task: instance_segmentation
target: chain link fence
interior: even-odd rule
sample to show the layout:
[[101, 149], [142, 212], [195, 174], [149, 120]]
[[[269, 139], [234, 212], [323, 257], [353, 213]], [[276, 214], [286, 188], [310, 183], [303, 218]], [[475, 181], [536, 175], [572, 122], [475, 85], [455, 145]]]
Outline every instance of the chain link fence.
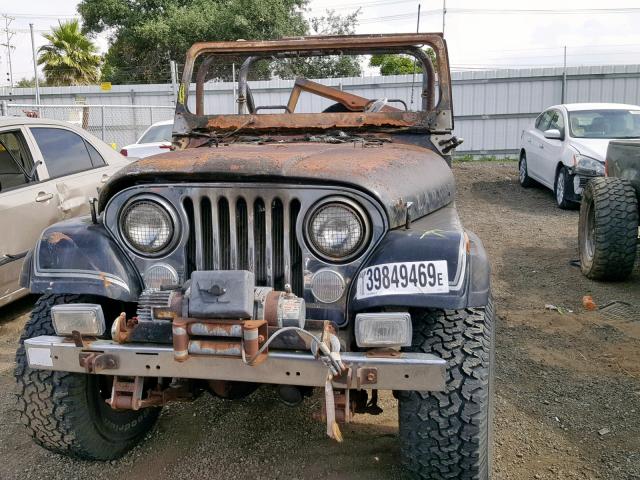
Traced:
[[3, 115], [59, 120], [71, 123], [88, 131], [108, 144], [112, 145], [118, 150], [126, 145], [135, 143], [143, 132], [153, 123], [173, 119], [174, 106], [140, 105], [49, 105], [3, 103], [1, 110]]

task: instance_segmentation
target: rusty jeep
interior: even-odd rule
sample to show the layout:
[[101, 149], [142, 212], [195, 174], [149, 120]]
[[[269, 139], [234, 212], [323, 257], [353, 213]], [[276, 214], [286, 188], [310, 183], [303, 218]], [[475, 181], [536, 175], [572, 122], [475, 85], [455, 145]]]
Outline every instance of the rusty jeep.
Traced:
[[[398, 403], [400, 449], [407, 472], [415, 478], [489, 479], [494, 327], [488, 261], [480, 239], [461, 225], [455, 206], [451, 154], [461, 140], [455, 137], [447, 46], [441, 34], [378, 35], [292, 38], [279, 40], [197, 43], [189, 50], [177, 96], [173, 136], [174, 151], [140, 160], [124, 168], [103, 187], [90, 215], [47, 227], [25, 262], [21, 284], [41, 296], [24, 330], [17, 356], [18, 407], [23, 422], [37, 443], [53, 451], [81, 458], [104, 460], [120, 457], [144, 437], [168, 402], [190, 400], [205, 392], [224, 399], [242, 398], [261, 386], [275, 388], [286, 405], [297, 405], [317, 389], [323, 404], [316, 417], [326, 423], [328, 437], [343, 441], [340, 425], [360, 414], [379, 414], [378, 390], [391, 390]], [[262, 104], [272, 96], [251, 89], [252, 70], [259, 62], [375, 53], [411, 55], [423, 74], [416, 76], [418, 107], [411, 111], [405, 99], [366, 98], [332, 84], [299, 78], [291, 82], [287, 104]], [[207, 80], [219, 75], [219, 65], [233, 61], [239, 64], [233, 114], [210, 112], [224, 103], [217, 96], [205, 98]], [[298, 112], [303, 95], [314, 97], [321, 111]], [[434, 49], [435, 68], [423, 47]]]

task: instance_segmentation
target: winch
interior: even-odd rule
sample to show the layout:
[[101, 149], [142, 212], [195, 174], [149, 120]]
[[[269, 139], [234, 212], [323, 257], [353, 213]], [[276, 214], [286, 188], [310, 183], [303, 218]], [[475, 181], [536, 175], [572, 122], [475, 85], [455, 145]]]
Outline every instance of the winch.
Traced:
[[286, 284], [285, 291], [276, 291], [269, 287], [256, 286], [253, 273], [246, 271], [194, 271], [190, 279], [182, 288], [145, 290], [139, 298], [137, 316], [128, 320], [122, 314], [112, 325], [112, 339], [120, 343], [133, 342], [157, 342], [161, 336], [166, 341], [172, 341], [176, 360], [183, 361], [190, 355], [244, 356], [255, 362], [259, 358], [253, 358], [269, 336], [269, 329], [275, 330], [287, 327], [304, 328], [306, 312], [304, 299], [297, 297]]

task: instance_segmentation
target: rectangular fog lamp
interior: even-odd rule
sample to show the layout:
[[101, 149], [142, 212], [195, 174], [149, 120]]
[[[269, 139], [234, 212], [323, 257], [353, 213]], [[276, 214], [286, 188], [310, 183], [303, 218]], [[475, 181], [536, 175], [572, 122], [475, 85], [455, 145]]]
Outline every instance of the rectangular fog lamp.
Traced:
[[105, 323], [103, 311], [100, 305], [92, 304], [65, 304], [53, 306], [51, 310], [52, 321], [55, 330], [58, 335], [71, 335], [74, 330], [84, 335], [99, 336], [103, 334], [105, 330]]
[[387, 347], [410, 346], [412, 338], [412, 330], [411, 317], [408, 312], [384, 312], [382, 313], [362, 313], [356, 315], [355, 324], [355, 334], [358, 347]]

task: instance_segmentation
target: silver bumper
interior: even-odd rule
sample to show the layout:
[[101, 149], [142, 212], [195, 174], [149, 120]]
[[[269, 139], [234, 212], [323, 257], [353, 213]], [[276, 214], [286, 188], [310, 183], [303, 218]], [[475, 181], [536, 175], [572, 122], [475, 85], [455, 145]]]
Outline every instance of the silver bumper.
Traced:
[[[78, 347], [67, 338], [54, 336], [41, 336], [25, 340], [25, 347], [30, 368], [81, 373], [89, 373], [80, 362], [81, 354], [85, 356], [92, 353], [110, 355], [111, 361], [108, 368], [94, 372], [107, 375], [205, 379], [308, 386], [324, 386], [327, 375], [327, 367], [309, 353], [272, 351], [264, 362], [254, 366], [248, 366], [238, 358], [191, 355], [186, 362], [175, 362], [172, 346], [133, 344], [120, 344], [105, 340], [96, 340], [83, 347]], [[444, 389], [445, 381], [446, 361], [433, 355], [417, 353], [402, 353], [397, 356], [371, 357], [362, 352], [342, 352], [341, 357], [351, 373], [333, 382], [336, 388], [352, 388], [398, 390], [440, 391]]]

